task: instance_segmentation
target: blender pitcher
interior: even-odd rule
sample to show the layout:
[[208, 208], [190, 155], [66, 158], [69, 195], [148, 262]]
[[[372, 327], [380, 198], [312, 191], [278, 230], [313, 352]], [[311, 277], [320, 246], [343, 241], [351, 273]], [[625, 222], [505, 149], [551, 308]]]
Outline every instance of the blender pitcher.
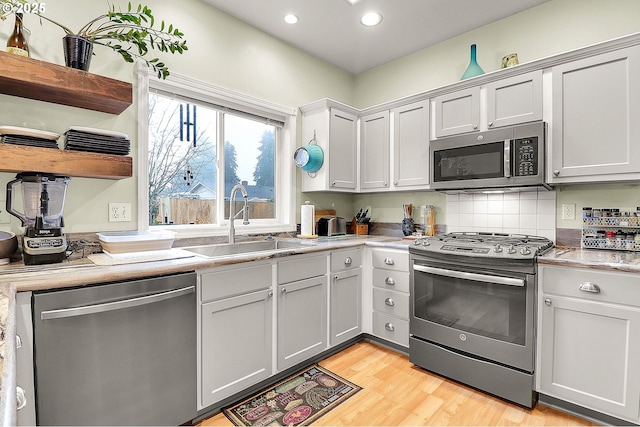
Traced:
[[[67, 185], [70, 179], [69, 177], [45, 174], [27, 173], [19, 173], [15, 179], [7, 183], [6, 192], [7, 196], [6, 203], [6, 208], [9, 213], [21, 220], [23, 227], [38, 229], [58, 229], [64, 226], [62, 215]], [[14, 206], [15, 197], [14, 186], [22, 184], [23, 213], [16, 210]]]

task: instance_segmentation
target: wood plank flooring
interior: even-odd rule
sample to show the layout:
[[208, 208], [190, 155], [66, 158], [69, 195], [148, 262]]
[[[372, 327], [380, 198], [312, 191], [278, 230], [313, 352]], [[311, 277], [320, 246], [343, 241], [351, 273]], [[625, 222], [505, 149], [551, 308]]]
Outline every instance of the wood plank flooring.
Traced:
[[[364, 388], [360, 391], [311, 425], [316, 426], [430, 426], [588, 426], [596, 424], [539, 404], [531, 411], [420, 369], [409, 362], [408, 357], [371, 342], [362, 341], [318, 363], [324, 367]], [[229, 426], [233, 425], [221, 412], [201, 422], [199, 426]]]

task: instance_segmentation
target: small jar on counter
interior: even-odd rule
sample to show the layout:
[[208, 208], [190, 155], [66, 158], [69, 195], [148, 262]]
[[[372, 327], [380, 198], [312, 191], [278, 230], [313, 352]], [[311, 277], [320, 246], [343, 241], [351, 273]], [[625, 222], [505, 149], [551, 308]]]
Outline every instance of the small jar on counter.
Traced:
[[631, 250], [635, 249], [635, 244], [636, 234], [634, 233], [627, 233], [625, 237], [624, 245], [624, 249]]
[[606, 234], [604, 230], [599, 230], [596, 233], [597, 245], [599, 248], [603, 248], [607, 245], [605, 245], [606, 239]]
[[601, 209], [599, 208], [593, 208], [592, 211], [592, 217], [597, 218], [601, 217], [602, 215]]
[[612, 231], [606, 231], [605, 234], [605, 248], [612, 249], [616, 248], [616, 233]]

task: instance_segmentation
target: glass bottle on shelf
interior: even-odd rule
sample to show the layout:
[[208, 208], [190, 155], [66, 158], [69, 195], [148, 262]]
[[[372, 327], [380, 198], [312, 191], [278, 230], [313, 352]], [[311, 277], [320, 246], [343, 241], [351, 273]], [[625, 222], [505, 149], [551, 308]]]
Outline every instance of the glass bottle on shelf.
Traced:
[[24, 35], [23, 28], [23, 21], [22, 23], [23, 13], [15, 13], [15, 23], [13, 31], [9, 37], [6, 45], [7, 47], [7, 52], [21, 56], [29, 57], [29, 49], [28, 44]]

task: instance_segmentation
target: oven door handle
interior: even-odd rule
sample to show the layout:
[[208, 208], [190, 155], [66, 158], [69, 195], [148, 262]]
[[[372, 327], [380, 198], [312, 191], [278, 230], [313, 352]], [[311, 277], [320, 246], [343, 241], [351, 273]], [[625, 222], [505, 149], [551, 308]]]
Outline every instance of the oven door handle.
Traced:
[[413, 268], [416, 271], [448, 277], [462, 279], [484, 282], [505, 285], [523, 287], [525, 286], [525, 280], [521, 279], [503, 277], [499, 276], [493, 276], [482, 274], [467, 272], [463, 272], [426, 266], [420, 265], [414, 265]]

